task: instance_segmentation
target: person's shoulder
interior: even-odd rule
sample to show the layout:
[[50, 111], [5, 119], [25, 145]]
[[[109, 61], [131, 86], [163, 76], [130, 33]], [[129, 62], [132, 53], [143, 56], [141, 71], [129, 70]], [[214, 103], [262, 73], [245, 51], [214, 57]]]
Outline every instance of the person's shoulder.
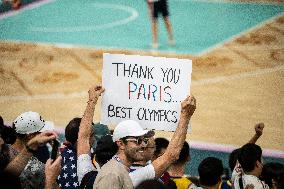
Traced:
[[185, 188], [190, 186], [192, 182], [186, 177], [171, 177], [171, 178], [176, 184], [177, 188]]
[[[61, 155], [63, 157], [67, 157], [65, 158], [69, 157], [68, 158], [67, 160], [74, 161], [72, 160], [77, 159], [77, 155], [76, 151], [73, 147], [69, 146], [67, 146], [62, 150]], [[74, 158], [69, 158], [72, 157]]]
[[244, 181], [245, 179], [245, 184], [248, 185], [246, 184], [251, 184], [255, 187], [254, 188], [264, 189], [268, 189], [269, 188], [267, 184], [266, 184], [257, 177], [252, 175], [245, 175], [247, 174], [243, 175]]
[[103, 172], [107, 171], [111, 171], [113, 172], [123, 170], [122, 167], [123, 165], [115, 160], [113, 159], [110, 160], [102, 166], [100, 172], [103, 171]]
[[229, 180], [227, 181], [222, 181], [221, 188], [222, 189], [231, 189], [232, 187], [232, 185], [230, 181]]
[[25, 168], [26, 169], [30, 167], [31, 169], [31, 171], [40, 170], [44, 170], [45, 164], [43, 163], [35, 157], [33, 155], [29, 160]]
[[111, 159], [109, 161], [102, 166], [102, 169], [104, 167], [115, 166], [119, 166], [119, 162], [115, 161], [117, 160]]
[[128, 171], [124, 168], [122, 167], [123, 165], [115, 160], [112, 159], [107, 162], [107, 163], [103, 165], [98, 173], [97, 177], [96, 178], [95, 183], [101, 183], [103, 179], [105, 182], [105, 179], [112, 179], [117, 180], [119, 178], [125, 177], [125, 176], [129, 177]]

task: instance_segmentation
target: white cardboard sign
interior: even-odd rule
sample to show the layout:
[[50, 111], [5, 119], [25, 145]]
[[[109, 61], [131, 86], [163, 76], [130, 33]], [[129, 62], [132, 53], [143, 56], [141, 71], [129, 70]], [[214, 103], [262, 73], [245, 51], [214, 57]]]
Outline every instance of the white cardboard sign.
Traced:
[[105, 89], [105, 93], [102, 96], [101, 123], [115, 125], [124, 120], [129, 119], [138, 121], [144, 129], [150, 129], [170, 131], [175, 131], [180, 116], [181, 102], [190, 94], [190, 90], [192, 67], [192, 61], [187, 59], [183, 59], [156, 57], [133, 55], [111, 54], [103, 54], [103, 69], [102, 84]]

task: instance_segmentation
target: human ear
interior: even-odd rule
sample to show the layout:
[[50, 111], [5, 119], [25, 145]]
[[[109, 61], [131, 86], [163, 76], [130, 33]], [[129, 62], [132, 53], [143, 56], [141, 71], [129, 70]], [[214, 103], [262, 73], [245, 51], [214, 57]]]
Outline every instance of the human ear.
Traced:
[[118, 149], [124, 150], [125, 148], [125, 143], [123, 141], [119, 140], [120, 141], [116, 141], [116, 143], [118, 147]]

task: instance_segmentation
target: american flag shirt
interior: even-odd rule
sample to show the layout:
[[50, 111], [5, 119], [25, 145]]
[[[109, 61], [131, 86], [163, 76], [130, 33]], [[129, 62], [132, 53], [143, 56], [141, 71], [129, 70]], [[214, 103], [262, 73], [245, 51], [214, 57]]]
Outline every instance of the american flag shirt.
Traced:
[[77, 174], [77, 154], [75, 149], [70, 145], [69, 145], [64, 148], [62, 153], [61, 154], [62, 158], [61, 165], [61, 172], [57, 179], [57, 182], [60, 188], [65, 189], [79, 189], [79, 184]]

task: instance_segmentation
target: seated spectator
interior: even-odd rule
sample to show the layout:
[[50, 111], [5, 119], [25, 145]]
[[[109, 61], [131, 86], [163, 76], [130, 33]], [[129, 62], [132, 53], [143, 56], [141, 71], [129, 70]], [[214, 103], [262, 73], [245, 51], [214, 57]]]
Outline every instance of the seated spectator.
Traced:
[[243, 174], [239, 175], [236, 176], [234, 180], [234, 188], [237, 189], [244, 188], [248, 185], [251, 184], [255, 188], [260, 189], [265, 188], [263, 189], [270, 188], [264, 182], [259, 179], [259, 177], [261, 174], [263, 165], [262, 164], [262, 152], [261, 147], [255, 144], [249, 143], [243, 146], [242, 146], [238, 154], [238, 160], [243, 171]]
[[277, 189], [278, 179], [283, 173], [284, 175], [284, 165], [280, 163], [276, 163], [273, 162], [269, 163], [264, 164], [260, 178], [263, 181], [268, 185], [270, 189]]
[[223, 173], [223, 165], [221, 160], [217, 158], [213, 157], [207, 157], [199, 164], [198, 168], [199, 178], [200, 176], [199, 181], [202, 189], [203, 188], [211, 189], [215, 189], [224, 188], [222, 189], [228, 188], [232, 188], [224, 182], [222, 181], [221, 177]]

